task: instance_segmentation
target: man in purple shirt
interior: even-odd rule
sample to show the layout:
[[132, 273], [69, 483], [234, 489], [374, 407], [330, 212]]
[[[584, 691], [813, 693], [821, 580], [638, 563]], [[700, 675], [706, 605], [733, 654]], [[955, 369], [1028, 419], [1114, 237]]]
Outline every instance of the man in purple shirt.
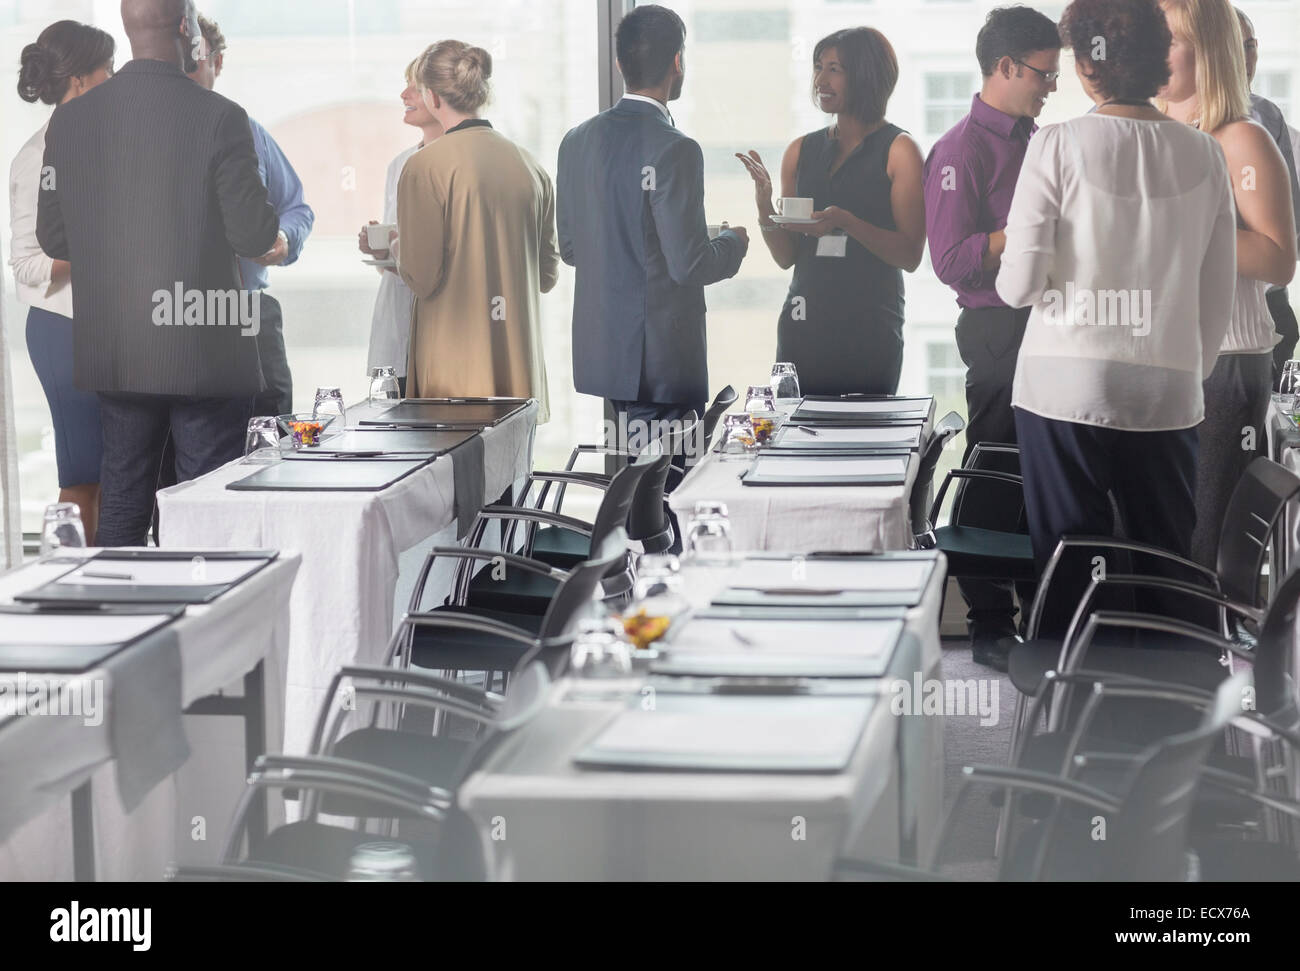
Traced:
[[[932, 266], [940, 280], [954, 289], [960, 310], [956, 330], [957, 347], [967, 368], [966, 390], [968, 409], [966, 464], [977, 443], [1015, 443], [1016, 435], [1010, 396], [1017, 356], [1030, 310], [1009, 308], [996, 294], [995, 281], [1005, 243], [1004, 229], [1029, 138], [1059, 73], [1060, 41], [1056, 25], [1044, 15], [1023, 5], [992, 10], [977, 37], [976, 52], [983, 76], [982, 90], [973, 99], [971, 112], [934, 144], [923, 169], [926, 219]], [[1004, 671], [1017, 632], [1012, 584], [995, 581], [962, 579], [958, 582], [968, 606], [968, 624], [975, 661]], [[962, 497], [962, 524], [1017, 531], [1017, 512], [1009, 512], [1003, 485], [969, 482]], [[1018, 473], [1016, 458], [1005, 454], [981, 456], [979, 467]], [[1034, 594], [1032, 585], [1019, 585], [1023, 621]]]

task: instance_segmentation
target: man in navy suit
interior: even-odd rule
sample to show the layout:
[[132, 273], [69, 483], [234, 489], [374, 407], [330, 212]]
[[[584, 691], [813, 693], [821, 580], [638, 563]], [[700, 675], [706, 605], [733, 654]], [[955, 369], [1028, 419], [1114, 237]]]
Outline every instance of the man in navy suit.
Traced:
[[703, 286], [734, 276], [747, 252], [748, 238], [743, 228], [728, 228], [710, 240], [704, 209], [703, 156], [699, 144], [676, 129], [666, 103], [679, 97], [683, 83], [685, 25], [677, 14], [659, 5], [637, 6], [617, 27], [616, 52], [627, 93], [617, 104], [567, 133], [558, 153], [557, 222], [561, 258], [576, 269], [573, 327], [573, 372], [577, 391], [610, 399], [624, 429], [645, 429], [651, 421], [673, 421], [693, 410], [702, 415], [709, 396]]

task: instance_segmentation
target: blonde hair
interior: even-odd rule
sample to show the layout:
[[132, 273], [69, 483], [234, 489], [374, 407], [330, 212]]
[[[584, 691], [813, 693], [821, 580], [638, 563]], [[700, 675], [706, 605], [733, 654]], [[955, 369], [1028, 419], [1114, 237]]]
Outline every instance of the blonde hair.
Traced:
[[[1161, 0], [1161, 6], [1167, 13], [1170, 27], [1175, 36], [1190, 44], [1194, 51], [1200, 129], [1209, 134], [1229, 123], [1249, 118], [1251, 114], [1242, 29], [1236, 11], [1228, 0]], [[1167, 103], [1158, 100], [1157, 105], [1163, 112]]]
[[444, 40], [433, 44], [422, 56], [417, 70], [420, 87], [435, 93], [452, 108], [464, 114], [472, 114], [486, 104], [490, 95], [489, 79], [492, 73], [492, 57], [486, 50], [455, 40]]

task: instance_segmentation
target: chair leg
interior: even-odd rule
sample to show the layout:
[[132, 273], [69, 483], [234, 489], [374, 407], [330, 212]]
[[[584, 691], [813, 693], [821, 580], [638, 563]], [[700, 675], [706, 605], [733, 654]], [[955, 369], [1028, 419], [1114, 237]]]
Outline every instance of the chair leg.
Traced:
[[[1013, 766], [1019, 739], [1024, 729], [1023, 723], [1028, 716], [1028, 697], [1018, 692], [1016, 707], [1014, 715], [1007, 764]], [[999, 859], [1010, 823], [1010, 794], [1006, 793], [999, 813], [998, 824], [995, 831], [993, 858]]]

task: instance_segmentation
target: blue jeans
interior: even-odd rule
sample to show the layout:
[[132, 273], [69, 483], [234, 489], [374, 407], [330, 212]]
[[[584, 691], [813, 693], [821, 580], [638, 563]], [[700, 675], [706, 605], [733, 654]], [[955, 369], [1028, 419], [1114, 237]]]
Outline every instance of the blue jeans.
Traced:
[[155, 491], [169, 431], [175, 453], [174, 467], [176, 483], [195, 479], [242, 455], [247, 425], [252, 409], [253, 398], [190, 398], [173, 396], [99, 393], [104, 445], [98, 546], [144, 546], [153, 513]]

